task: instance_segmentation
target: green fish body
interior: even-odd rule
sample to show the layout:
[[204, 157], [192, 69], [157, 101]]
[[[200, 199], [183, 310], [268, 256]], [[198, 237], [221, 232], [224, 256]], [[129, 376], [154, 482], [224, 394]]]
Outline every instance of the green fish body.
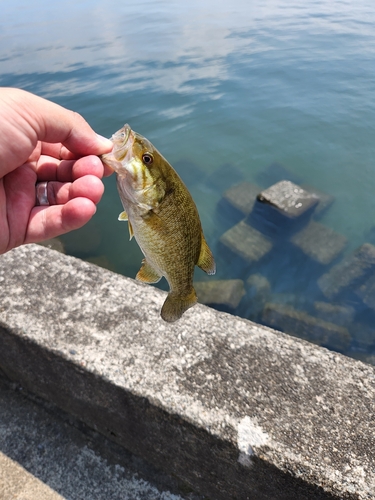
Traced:
[[178, 320], [186, 310], [198, 301], [193, 285], [193, 277], [195, 264], [209, 274], [214, 274], [216, 270], [214, 259], [204, 237], [197, 208], [188, 190], [174, 169], [149, 141], [126, 125], [111, 137], [114, 144], [112, 152], [102, 156], [102, 161], [114, 169], [117, 175], [117, 186], [124, 210], [119, 216], [119, 220], [128, 220], [130, 239], [134, 236], [145, 257], [136, 279], [148, 283], [157, 283], [163, 275], [169, 283], [170, 290], [161, 310], [161, 315], [164, 320], [170, 322]]

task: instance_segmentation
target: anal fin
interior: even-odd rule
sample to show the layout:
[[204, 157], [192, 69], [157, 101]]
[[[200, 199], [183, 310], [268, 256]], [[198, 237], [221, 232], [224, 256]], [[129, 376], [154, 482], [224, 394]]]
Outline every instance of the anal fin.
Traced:
[[147, 261], [148, 260], [144, 259], [141, 267], [139, 271], [136, 276], [136, 280], [141, 281], [147, 283], [157, 283], [161, 278], [162, 277], [159, 272], [154, 269]]
[[196, 265], [208, 274], [212, 275], [216, 273], [216, 266], [214, 258], [212, 253], [202, 233], [202, 240], [200, 253], [198, 261]]

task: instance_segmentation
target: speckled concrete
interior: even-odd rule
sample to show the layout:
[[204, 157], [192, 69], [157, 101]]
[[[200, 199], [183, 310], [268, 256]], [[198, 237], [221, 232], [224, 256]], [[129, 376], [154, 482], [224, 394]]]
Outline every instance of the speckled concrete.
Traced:
[[198, 305], [188, 311], [180, 321], [172, 325], [165, 324], [158, 315], [166, 293], [40, 246], [30, 245], [0, 256], [0, 367], [12, 379], [20, 381], [27, 389], [54, 403], [136, 454], [183, 480], [197, 491], [216, 500], [233, 498], [257, 500], [352, 499], [373, 499], [375, 490], [375, 371], [373, 367], [239, 318]]

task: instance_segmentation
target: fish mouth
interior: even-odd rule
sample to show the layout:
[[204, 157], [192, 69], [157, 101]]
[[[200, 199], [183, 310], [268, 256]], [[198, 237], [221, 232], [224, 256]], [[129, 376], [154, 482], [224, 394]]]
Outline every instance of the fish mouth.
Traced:
[[120, 173], [122, 164], [128, 153], [131, 148], [133, 141], [129, 139], [132, 137], [132, 132], [131, 127], [126, 123], [122, 128], [113, 134], [110, 140], [113, 142], [113, 148], [110, 153], [104, 154], [100, 157], [104, 164], [105, 164], [114, 170], [115, 172]]
[[123, 127], [112, 135], [111, 139], [114, 144], [122, 145], [122, 147], [125, 147], [127, 143], [130, 136], [131, 131], [131, 127], [127, 124], [126, 123]]

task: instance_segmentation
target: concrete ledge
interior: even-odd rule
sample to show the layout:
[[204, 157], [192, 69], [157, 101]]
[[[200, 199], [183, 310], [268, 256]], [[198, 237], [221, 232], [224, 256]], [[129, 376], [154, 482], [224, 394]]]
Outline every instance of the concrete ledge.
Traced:
[[198, 305], [187, 312], [178, 324], [168, 325], [158, 315], [166, 294], [158, 290], [40, 246], [31, 245], [19, 248], [0, 257], [0, 368], [9, 377], [20, 382], [29, 390], [54, 403], [134, 453], [183, 480], [196, 490], [214, 499], [291, 500], [340, 498], [347, 499], [374, 499], [375, 483], [375, 371], [372, 367], [242, 319]]

